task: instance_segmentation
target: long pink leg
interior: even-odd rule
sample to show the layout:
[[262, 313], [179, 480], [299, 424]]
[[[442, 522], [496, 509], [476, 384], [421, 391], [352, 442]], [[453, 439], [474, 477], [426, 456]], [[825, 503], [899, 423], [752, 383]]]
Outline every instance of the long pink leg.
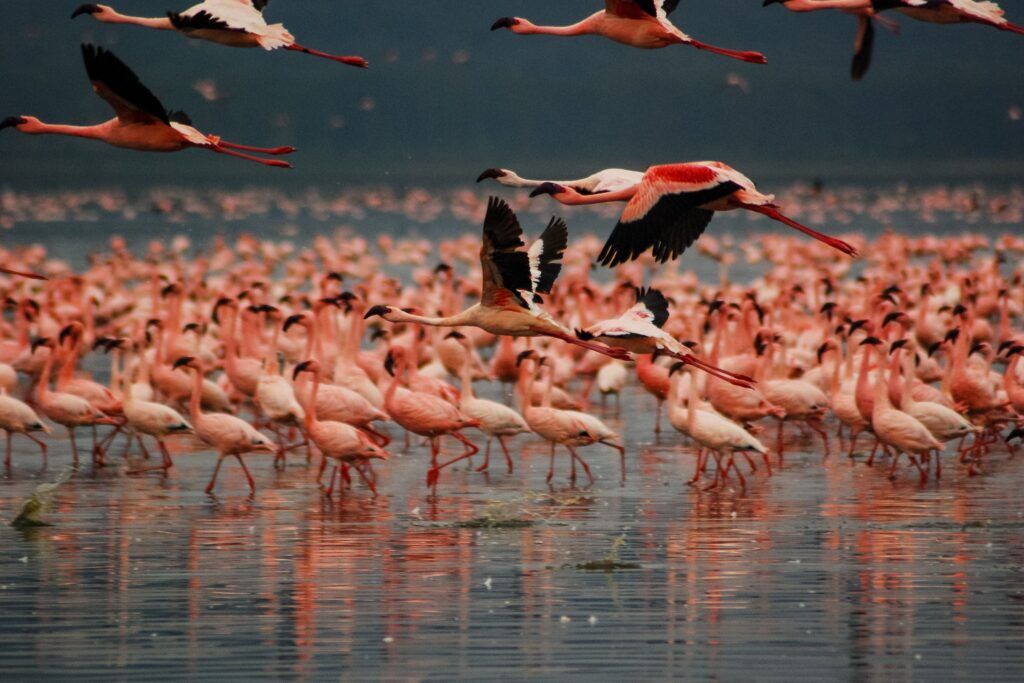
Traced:
[[513, 473], [513, 462], [503, 436], [498, 436], [497, 438], [500, 445], [503, 451], [504, 456], [506, 460], [507, 466], [507, 470], [509, 474]]
[[48, 461], [48, 448], [45, 442], [44, 442], [30, 433], [26, 433], [26, 435], [40, 446], [42, 458], [43, 458], [44, 466]]
[[706, 452], [704, 448], [700, 448], [697, 453], [697, 460], [694, 473], [690, 480], [687, 481], [687, 484], [693, 484], [698, 482], [703, 471]]
[[315, 50], [296, 44], [285, 46], [287, 50], [300, 52], [314, 56], [328, 59], [348, 65], [360, 68], [368, 68], [369, 64], [364, 58], [357, 56], [339, 56]]
[[374, 481], [370, 478], [367, 475], [363, 470], [362, 466], [357, 463], [353, 463], [353, 467], [364, 483], [371, 491], [375, 498], [378, 494]]
[[575, 461], [579, 461], [587, 475], [590, 483], [593, 484], [594, 480], [590, 469], [586, 461], [581, 458], [577, 453], [573, 447], [566, 445], [572, 456]]
[[73, 452], [73, 464], [76, 465], [79, 463], [79, 455], [78, 451], [75, 437], [74, 428], [69, 427], [68, 430], [72, 446]]
[[235, 456], [243, 470], [247, 478], [249, 485], [251, 493], [255, 493], [255, 484], [254, 480], [241, 455], [237, 453]]
[[556, 446], [555, 442], [551, 442], [551, 447], [549, 463], [549, 471], [547, 475], [546, 482], [549, 483], [552, 481], [554, 475], [555, 457], [555, 450]]
[[217, 142], [222, 147], [237, 150], [273, 155], [284, 155], [293, 153], [297, 151], [295, 147], [285, 146], [270, 148], [265, 148], [239, 144], [226, 141], [222, 139]]
[[743, 204], [743, 208], [766, 216], [799, 231], [844, 253], [854, 257], [858, 255], [857, 250], [851, 245], [842, 240], [813, 230], [785, 216], [774, 207], [766, 206]]
[[335, 466], [333, 470], [329, 481], [329, 485], [323, 490], [324, 495], [329, 498], [332, 498], [336, 478], [338, 474], [339, 468], [341, 466]]
[[479, 453], [479, 448], [458, 431], [451, 432], [451, 435], [464, 444], [468, 448], [464, 456], [470, 457], [478, 453]]
[[214, 145], [206, 148], [217, 153], [235, 157], [272, 167], [292, 169], [292, 164], [279, 160], [268, 160], [231, 150], [221, 146]]
[[205, 491], [208, 495], [212, 492], [215, 486], [218, 475], [224, 458], [227, 457], [226, 454], [220, 454], [218, 458], [215, 468], [210, 481], [207, 486]]
[[548, 330], [533, 328], [536, 332], [590, 350], [615, 359], [627, 361], [631, 359], [630, 353], [624, 350], [578, 339], [570, 335], [562, 333], [554, 333]]
[[491, 447], [492, 442], [492, 438], [488, 437], [486, 444], [484, 462], [481, 466], [478, 467], [476, 471], [481, 472], [487, 471], [489, 467], [489, 458]]
[[361, 429], [368, 434], [377, 446], [384, 448], [388, 446], [391, 440], [389, 436], [375, 429], [368, 424], [362, 427]]
[[691, 40], [686, 43], [698, 49], [750, 63], [763, 64], [767, 63], [765, 56], [759, 52], [749, 51], [739, 51], [722, 48]]
[[46, 280], [49, 279], [45, 276], [30, 272], [16, 270], [5, 268], [0, 268], [0, 273], [31, 279], [42, 280]]

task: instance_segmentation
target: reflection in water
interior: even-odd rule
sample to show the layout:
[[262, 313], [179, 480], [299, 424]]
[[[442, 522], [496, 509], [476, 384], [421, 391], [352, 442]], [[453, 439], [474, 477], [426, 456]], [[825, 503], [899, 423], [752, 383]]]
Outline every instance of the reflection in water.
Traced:
[[[260, 491], [247, 499], [239, 473], [227, 471], [219, 499], [201, 494], [211, 461], [206, 453], [182, 453], [170, 478], [122, 476], [114, 468], [95, 473], [85, 466], [62, 488], [48, 528], [0, 531], [6, 552], [0, 558], [1, 670], [22, 677], [45, 668], [50, 674], [143, 672], [155, 677], [264, 676], [280, 679], [346, 675], [393, 678], [600, 675], [609, 678], [808, 676], [856, 678], [995, 678], [1024, 670], [1024, 523], [1014, 482], [1022, 462], [993, 457], [991, 476], [968, 478], [951, 466], [943, 482], [921, 488], [842, 457], [792, 453], [776, 476], [752, 475], [747, 491], [698, 492], [684, 485], [695, 456], [673, 433], [654, 442], [644, 419], [623, 423], [634, 449], [627, 483], [619, 485], [615, 454], [593, 449], [587, 454], [599, 481], [587, 490], [545, 488], [546, 448], [523, 438], [518, 466], [513, 476], [454, 471], [431, 500], [422, 485], [426, 454], [418, 447], [381, 470], [381, 496], [373, 500], [360, 488], [341, 500], [323, 501], [315, 489], [315, 473], [298, 459], [280, 476], [256, 461]], [[32, 488], [53, 473], [68, 455], [56, 447], [49, 473], [18, 466], [0, 481], [0, 510], [13, 510]], [[581, 571], [574, 565], [607, 557], [619, 535], [625, 538], [619, 559], [641, 567], [613, 572]], [[455, 525], [496, 511], [503, 517], [534, 522], [520, 529], [463, 528]], [[633, 394], [623, 405], [649, 417], [648, 396]]]

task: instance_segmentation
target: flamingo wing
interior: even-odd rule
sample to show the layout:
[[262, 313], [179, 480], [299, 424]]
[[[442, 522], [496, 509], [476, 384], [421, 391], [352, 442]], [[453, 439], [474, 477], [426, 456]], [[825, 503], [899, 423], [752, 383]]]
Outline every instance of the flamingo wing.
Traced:
[[261, 6], [247, 0], [207, 0], [180, 13], [168, 12], [168, 16], [174, 28], [185, 33], [204, 30], [234, 31], [262, 35], [268, 26], [261, 13], [265, 2]]
[[637, 288], [636, 292], [637, 300], [636, 304], [623, 315], [623, 319], [630, 320], [636, 320], [662, 328], [669, 318], [669, 306], [666, 298], [661, 291], [652, 287], [647, 288]]
[[149, 124], [160, 122], [169, 125], [170, 121], [167, 111], [156, 97], [138, 78], [134, 72], [112, 53], [106, 49], [88, 44], [82, 44], [82, 52], [86, 71], [94, 91], [114, 109], [117, 117], [122, 123]]
[[858, 29], [855, 41], [855, 49], [851, 69], [851, 76], [854, 81], [860, 81], [870, 68], [874, 44], [875, 32], [872, 18], [861, 14], [858, 18]]
[[549, 294], [553, 285], [561, 270], [562, 265], [561, 261], [568, 243], [568, 233], [566, 223], [560, 218], [553, 217], [539, 239], [532, 244], [527, 252], [529, 264], [531, 281], [531, 290], [536, 294]]
[[[489, 201], [483, 228], [483, 236], [480, 256], [483, 279], [482, 303], [486, 306], [500, 307], [509, 304], [512, 296], [520, 305], [527, 306], [527, 297], [523, 295], [533, 293], [533, 280], [530, 257], [526, 251], [519, 250], [525, 245], [522, 239], [522, 230], [517, 218], [507, 203], [493, 196]], [[542, 265], [538, 257], [538, 268]]]
[[679, 0], [605, 0], [606, 13], [625, 18], [640, 18], [643, 14], [657, 19], [662, 19], [673, 12], [678, 5]]
[[598, 257], [598, 262], [606, 266], [615, 266], [635, 259], [650, 248], [658, 263], [677, 258], [701, 235], [713, 216], [713, 211], [701, 207], [741, 190], [743, 186], [729, 177], [729, 172], [711, 165], [700, 163], [688, 163], [652, 167], [645, 175], [637, 192], [627, 205], [619, 221]]

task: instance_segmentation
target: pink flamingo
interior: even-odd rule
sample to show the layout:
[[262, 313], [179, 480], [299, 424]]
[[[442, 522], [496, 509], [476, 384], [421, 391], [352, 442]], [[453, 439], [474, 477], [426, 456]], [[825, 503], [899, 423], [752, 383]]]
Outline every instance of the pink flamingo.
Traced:
[[179, 111], [167, 111], [153, 94], [123, 62], [107, 50], [86, 44], [82, 48], [87, 74], [95, 92], [114, 109], [116, 117], [101, 124], [86, 126], [48, 124], [33, 116], [9, 117], [0, 122], [0, 130], [10, 127], [29, 135], [54, 134], [98, 140], [116, 147], [146, 152], [176, 152], [191, 148], [203, 149], [278, 168], [291, 168], [291, 164], [280, 160], [269, 160], [243, 153], [254, 152], [272, 155], [288, 154], [296, 150], [291, 147], [261, 148], [229, 143], [216, 136], [203, 134], [191, 125], [190, 117]]

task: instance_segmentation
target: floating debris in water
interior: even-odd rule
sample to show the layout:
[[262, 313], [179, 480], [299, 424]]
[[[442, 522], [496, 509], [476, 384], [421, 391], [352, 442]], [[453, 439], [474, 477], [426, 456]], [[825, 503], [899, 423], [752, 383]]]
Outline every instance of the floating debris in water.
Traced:
[[603, 571], [610, 572], [618, 570], [631, 569], [638, 569], [642, 567], [637, 563], [623, 562], [619, 560], [619, 552], [621, 548], [625, 543], [625, 534], [621, 534], [614, 539], [608, 554], [602, 560], [584, 562], [573, 565], [576, 569], [588, 571]]
[[30, 497], [25, 501], [19, 513], [10, 524], [12, 527], [21, 529], [44, 526], [50, 526], [40, 517], [51, 509], [56, 490], [71, 477], [72, 468], [65, 468], [53, 483], [44, 483], [37, 486]]

